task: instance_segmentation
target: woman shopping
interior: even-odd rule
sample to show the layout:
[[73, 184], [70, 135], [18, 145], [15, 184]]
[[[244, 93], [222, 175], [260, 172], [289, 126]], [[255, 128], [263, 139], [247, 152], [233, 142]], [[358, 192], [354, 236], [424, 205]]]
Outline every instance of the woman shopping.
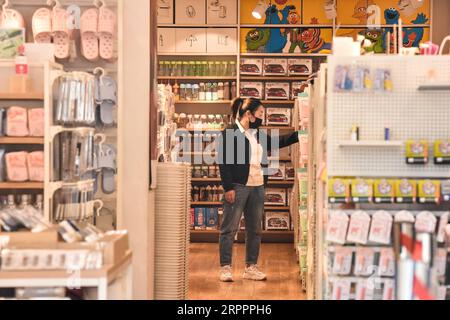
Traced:
[[260, 250], [265, 191], [264, 187], [268, 180], [268, 155], [298, 142], [298, 132], [285, 136], [271, 137], [259, 128], [263, 123], [265, 110], [260, 100], [236, 98], [232, 104], [232, 115], [234, 123], [223, 132], [219, 141], [218, 158], [222, 183], [225, 192], [224, 203], [224, 213], [220, 236], [220, 281], [227, 282], [233, 282], [232, 265], [232, 249], [236, 234], [239, 228], [241, 218], [244, 213], [246, 231], [246, 266], [243, 279], [259, 281], [266, 280], [266, 276], [257, 266]]

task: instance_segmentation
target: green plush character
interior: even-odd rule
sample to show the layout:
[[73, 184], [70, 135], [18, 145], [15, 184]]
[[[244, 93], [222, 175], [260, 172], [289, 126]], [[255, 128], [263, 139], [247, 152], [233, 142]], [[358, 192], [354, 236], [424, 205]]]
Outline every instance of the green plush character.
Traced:
[[383, 31], [381, 30], [376, 30], [370, 29], [372, 30], [367, 30], [365, 33], [365, 39], [367, 39], [371, 41], [371, 46], [365, 48], [366, 52], [383, 53], [384, 53], [383, 38]]
[[246, 37], [247, 51], [256, 52], [264, 52], [264, 48], [268, 41], [271, 33], [264, 29], [253, 29], [248, 32]]

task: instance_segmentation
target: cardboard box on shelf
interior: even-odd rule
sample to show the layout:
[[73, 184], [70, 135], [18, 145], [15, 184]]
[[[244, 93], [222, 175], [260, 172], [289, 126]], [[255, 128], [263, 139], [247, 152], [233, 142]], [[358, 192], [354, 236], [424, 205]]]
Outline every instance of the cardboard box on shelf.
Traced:
[[270, 188], [266, 188], [265, 193], [265, 205], [274, 205], [285, 206], [286, 204], [286, 190], [284, 189]]
[[288, 73], [290, 76], [301, 75], [311, 75], [312, 73], [312, 60], [310, 59], [288, 59]]
[[290, 96], [290, 84], [287, 82], [267, 82], [265, 85], [265, 99], [268, 100], [289, 100]]
[[206, 53], [207, 49], [207, 43], [206, 28], [177, 28], [176, 31], [176, 53]]
[[293, 163], [286, 163], [285, 168], [285, 176], [286, 180], [295, 180], [295, 170], [293, 165], [291, 164]]
[[237, 24], [237, 0], [220, 0], [218, 1], [208, 1], [207, 16], [207, 24], [215, 24], [222, 25]]
[[266, 124], [270, 126], [270, 125], [274, 125], [287, 126], [291, 125], [291, 109], [287, 108], [266, 108]]
[[274, 230], [284, 230], [288, 231], [290, 228], [290, 223], [289, 212], [266, 212], [265, 215], [265, 230], [269, 231]]
[[32, 245], [38, 243], [43, 245], [48, 244], [57, 244], [60, 239], [58, 232], [56, 228], [51, 229], [37, 233], [33, 233], [28, 231], [10, 232], [0, 232], [0, 244], [11, 246], [21, 246]]
[[217, 230], [218, 228], [218, 208], [206, 208], [206, 229], [209, 230]]
[[279, 164], [275, 167], [268, 167], [269, 171], [270, 177], [269, 175], [269, 180], [284, 180], [285, 178], [285, 164], [283, 163], [277, 163]]
[[263, 97], [263, 83], [261, 82], [241, 82], [240, 95], [243, 98], [251, 98], [262, 99]]
[[264, 76], [271, 76], [269, 75], [278, 76], [282, 76], [287, 75], [287, 71], [288, 63], [287, 59], [264, 59]]
[[187, 25], [199, 24], [201, 25], [206, 23], [206, 2], [203, 0], [176, 0], [175, 20], [175, 24], [189, 24]]
[[176, 51], [176, 29], [174, 28], [158, 28], [158, 40], [157, 38], [158, 46], [158, 52], [161, 53], [175, 53]]
[[207, 53], [235, 53], [237, 50], [237, 29], [233, 28], [213, 28], [211, 29], [207, 29]]
[[174, 14], [174, 0], [159, 0], [158, 3], [157, 14], [158, 24], [173, 24], [174, 22], [173, 16]]
[[263, 59], [241, 59], [240, 70], [241, 75], [262, 75], [263, 73]]

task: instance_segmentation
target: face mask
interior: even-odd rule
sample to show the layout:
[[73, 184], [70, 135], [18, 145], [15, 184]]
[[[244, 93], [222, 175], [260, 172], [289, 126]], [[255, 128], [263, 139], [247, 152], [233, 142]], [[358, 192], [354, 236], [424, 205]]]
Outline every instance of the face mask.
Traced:
[[250, 128], [253, 129], [258, 129], [262, 126], [263, 122], [264, 121], [260, 118], [255, 117], [255, 121], [254, 122], [250, 122]]

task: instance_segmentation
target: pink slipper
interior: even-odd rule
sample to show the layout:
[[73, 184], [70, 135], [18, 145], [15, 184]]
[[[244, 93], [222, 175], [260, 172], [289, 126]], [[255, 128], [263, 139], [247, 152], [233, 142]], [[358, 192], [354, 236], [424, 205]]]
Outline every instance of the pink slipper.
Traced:
[[92, 8], [84, 12], [81, 17], [81, 37], [82, 53], [84, 57], [88, 60], [93, 61], [97, 60], [99, 55], [99, 44], [97, 35], [98, 27], [99, 14], [98, 9]]
[[1, 22], [0, 27], [5, 28], [25, 28], [25, 22], [23, 17], [20, 12], [16, 10], [7, 8], [1, 14]]
[[68, 18], [68, 14], [66, 10], [58, 7], [54, 7], [53, 10], [52, 22], [53, 24], [52, 28], [53, 32], [53, 42], [55, 45], [55, 57], [59, 59], [65, 59], [69, 57], [70, 50], [70, 38], [69, 31], [67, 25]]
[[52, 29], [52, 11], [46, 8], [41, 8], [36, 11], [33, 16], [32, 21], [32, 26], [35, 43], [51, 43]]
[[100, 56], [102, 59], [109, 60], [113, 59], [114, 51], [115, 25], [116, 27], [116, 16], [114, 12], [102, 6], [99, 11], [99, 16], [98, 33], [100, 42], [99, 46], [100, 52]]

